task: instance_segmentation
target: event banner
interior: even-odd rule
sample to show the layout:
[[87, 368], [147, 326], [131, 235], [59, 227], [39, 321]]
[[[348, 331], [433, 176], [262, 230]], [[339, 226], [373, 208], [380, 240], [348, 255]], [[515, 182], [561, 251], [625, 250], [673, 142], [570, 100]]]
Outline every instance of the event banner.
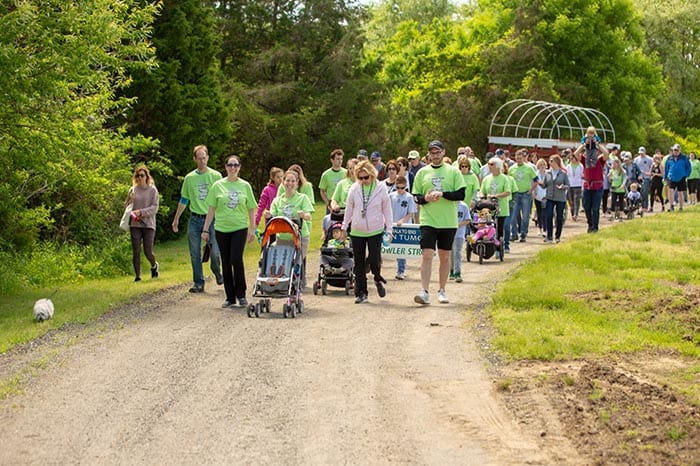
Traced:
[[401, 227], [393, 225], [393, 239], [388, 247], [382, 246], [382, 257], [390, 257], [410, 259], [414, 258], [418, 259], [422, 257], [422, 252], [420, 246], [420, 225], [416, 224], [403, 224]]

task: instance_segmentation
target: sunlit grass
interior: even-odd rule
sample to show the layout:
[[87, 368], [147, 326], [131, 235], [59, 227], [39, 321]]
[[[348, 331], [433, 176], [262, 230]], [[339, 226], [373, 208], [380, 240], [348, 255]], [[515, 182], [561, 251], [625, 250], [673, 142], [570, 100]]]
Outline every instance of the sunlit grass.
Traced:
[[495, 344], [507, 357], [515, 359], [566, 359], [602, 355], [614, 352], [631, 352], [654, 349], [671, 350], [690, 357], [700, 357], [700, 335], [695, 334], [700, 316], [700, 256], [697, 252], [700, 241], [697, 231], [700, 220], [700, 211], [696, 207], [681, 214], [662, 214], [628, 222], [605, 229], [594, 235], [584, 235], [553, 248], [549, 248], [518, 269], [511, 278], [498, 287], [490, 312], [497, 330]]

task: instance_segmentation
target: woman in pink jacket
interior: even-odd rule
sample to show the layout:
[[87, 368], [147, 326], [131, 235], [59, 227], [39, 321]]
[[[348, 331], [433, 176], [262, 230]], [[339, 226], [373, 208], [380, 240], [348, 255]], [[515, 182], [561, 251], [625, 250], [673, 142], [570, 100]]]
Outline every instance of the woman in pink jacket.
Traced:
[[350, 225], [351, 245], [353, 249], [355, 282], [355, 304], [368, 303], [367, 276], [367, 263], [374, 277], [375, 283], [379, 297], [383, 297], [387, 294], [384, 285], [386, 281], [381, 275], [381, 254], [382, 238], [385, 232], [392, 235], [392, 221], [393, 217], [390, 199], [386, 189], [377, 183], [377, 170], [369, 161], [364, 160], [355, 165], [355, 182], [349, 189], [345, 213], [342, 228], [343, 233], [347, 232]]

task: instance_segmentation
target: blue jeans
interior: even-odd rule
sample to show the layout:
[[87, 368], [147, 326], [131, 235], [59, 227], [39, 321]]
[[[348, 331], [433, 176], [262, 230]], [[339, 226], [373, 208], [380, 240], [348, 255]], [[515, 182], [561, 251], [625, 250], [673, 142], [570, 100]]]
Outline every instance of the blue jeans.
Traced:
[[461, 270], [462, 252], [464, 248], [465, 240], [464, 236], [455, 235], [450, 253], [450, 270], [455, 274], [461, 274]]
[[592, 190], [590, 189], [584, 189], [583, 191], [582, 200], [583, 206], [587, 221], [588, 227], [588, 232], [594, 232], [598, 231], [600, 214], [600, 208], [603, 195], [603, 189]]
[[397, 261], [397, 274], [401, 274], [405, 273], [406, 267], [406, 259], [402, 258], [398, 258]]
[[[204, 279], [201, 253], [202, 249], [201, 238], [205, 218], [200, 216], [191, 214], [188, 226], [188, 239], [190, 256], [193, 273], [193, 281], [196, 286], [204, 286]], [[212, 220], [209, 230], [209, 236], [211, 245], [210, 264], [211, 270], [219, 281], [221, 278], [220, 253], [214, 229], [215, 222]]]
[[644, 209], [648, 208], [649, 203], [650, 185], [650, 180], [649, 178], [645, 178], [642, 182], [641, 190], [642, 202], [642, 206]]
[[510, 224], [514, 217], [513, 206], [513, 199], [509, 203], [509, 216], [503, 217], [504, 221], [503, 239], [504, 243], [504, 249], [509, 251], [510, 237], [511, 228]]
[[[552, 241], [554, 233], [554, 239], [558, 240], [560, 239], [563, 225], [564, 216], [564, 212], [566, 205], [566, 201], [553, 201], [548, 199], [546, 202], [546, 213], [545, 217], [546, 233], [546, 238]], [[554, 214], [556, 208], [556, 230], [554, 227]]]
[[510, 229], [511, 227], [511, 236], [515, 237], [526, 238], [529, 230], [529, 224], [532, 207], [532, 195], [528, 192], [523, 193], [516, 193], [513, 199], [513, 209], [511, 212]]

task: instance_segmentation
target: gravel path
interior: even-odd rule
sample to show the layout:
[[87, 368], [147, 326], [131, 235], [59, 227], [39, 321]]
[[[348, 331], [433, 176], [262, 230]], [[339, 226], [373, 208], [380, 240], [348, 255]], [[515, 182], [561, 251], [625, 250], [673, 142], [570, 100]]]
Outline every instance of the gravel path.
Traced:
[[[274, 300], [272, 312], [258, 319], [247, 318], [243, 309], [221, 309], [223, 289], [209, 285], [205, 294], [190, 295], [184, 286], [155, 295], [140, 310], [129, 306], [86, 328], [66, 329], [30, 346], [0, 356], [0, 379], [20, 374], [25, 382], [23, 393], [0, 401], [0, 464], [382, 464], [387, 463], [485, 465], [538, 464], [572, 464], [573, 450], [568, 441], [549, 432], [547, 446], [525, 426], [517, 424], [502, 405], [472, 329], [474, 309], [487, 300], [494, 283], [535, 252], [546, 246], [534, 236], [529, 243], [516, 243], [503, 264], [492, 258], [483, 265], [463, 262], [464, 283], [447, 285], [451, 304], [420, 307], [412, 302], [419, 285], [418, 262], [409, 262], [408, 281], [390, 280], [384, 300], [371, 292], [369, 305], [357, 305], [339, 288], [329, 288], [328, 296], [305, 295], [305, 313], [295, 319], [282, 319], [281, 300]], [[310, 254], [309, 283], [315, 274], [318, 260]], [[386, 260], [385, 277], [394, 276], [394, 260]], [[570, 235], [580, 224], [565, 230]]]

